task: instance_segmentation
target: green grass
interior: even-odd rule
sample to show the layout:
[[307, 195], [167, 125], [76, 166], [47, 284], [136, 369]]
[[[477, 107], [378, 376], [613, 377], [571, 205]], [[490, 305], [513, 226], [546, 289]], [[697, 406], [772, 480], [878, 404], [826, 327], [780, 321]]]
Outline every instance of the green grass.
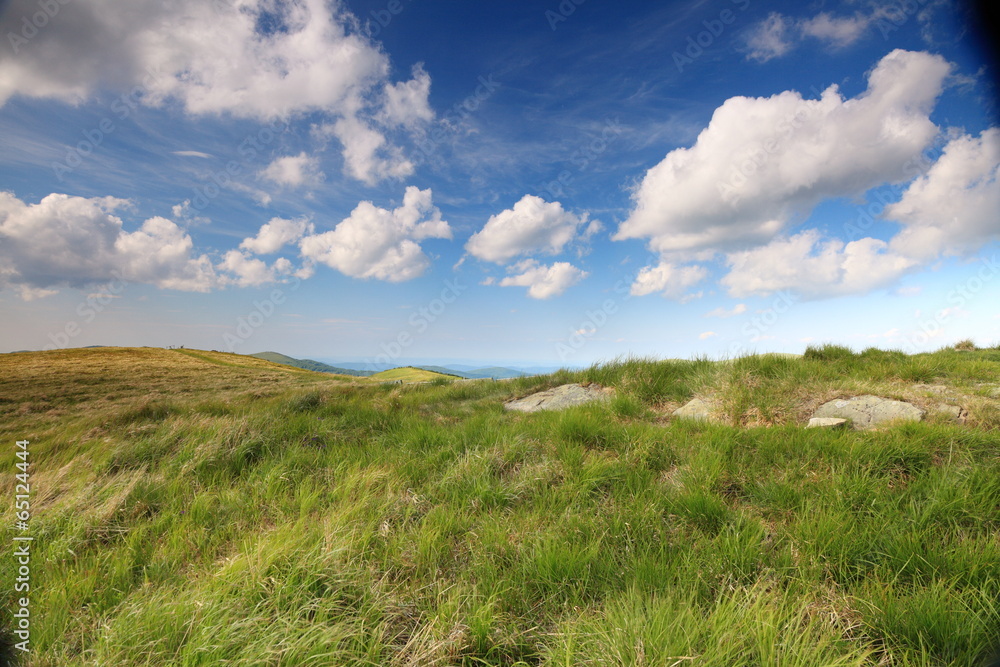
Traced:
[[432, 371], [410, 367], [401, 367], [380, 372], [370, 376], [372, 380], [384, 382], [397, 382], [410, 383], [421, 382], [442, 381], [458, 379], [457, 376], [450, 376]]
[[[30, 439], [32, 487], [32, 667], [76, 665], [421, 665], [980, 666], [1000, 632], [1000, 414], [979, 384], [1000, 382], [996, 350], [954, 351], [915, 356], [871, 350], [858, 353], [826, 346], [796, 358], [769, 356], [669, 362], [623, 359], [582, 371], [513, 380], [395, 385], [348, 381], [218, 352], [111, 349], [0, 355], [0, 431], [10, 451], [0, 490], [14, 498], [14, 440]], [[961, 396], [970, 413], [967, 425], [931, 421], [868, 432], [804, 430], [801, 420], [820, 399], [862, 391], [932, 401], [914, 382], [942, 383]], [[505, 413], [502, 402], [568, 381], [615, 386], [614, 400], [557, 413]], [[726, 416], [723, 425], [671, 421], [669, 410], [696, 395], [716, 397]], [[15, 574], [8, 562], [0, 572], [0, 623], [9, 628]], [[13, 525], [13, 507], [7, 503], [2, 520]]]

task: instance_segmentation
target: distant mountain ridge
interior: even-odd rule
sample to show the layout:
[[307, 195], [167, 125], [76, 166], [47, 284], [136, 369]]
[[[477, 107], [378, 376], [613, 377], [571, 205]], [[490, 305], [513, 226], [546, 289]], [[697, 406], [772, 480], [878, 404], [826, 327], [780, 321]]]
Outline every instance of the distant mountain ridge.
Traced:
[[308, 359], [296, 359], [280, 353], [268, 351], [248, 355], [249, 356], [281, 364], [317, 372], [345, 375], [359, 377], [369, 377], [375, 373], [369, 371], [350, 369], [329, 365], [324, 363]]
[[416, 368], [449, 375], [453, 375], [467, 379], [504, 379], [520, 377], [524, 377], [529, 374], [517, 370], [503, 367], [497, 367], [479, 368], [468, 370], [462, 370], [446, 366], [414, 366]]
[[268, 351], [247, 355], [273, 362], [313, 371], [361, 377], [369, 377], [394, 368], [411, 368], [464, 379], [505, 379], [531, 376], [534, 369], [522, 370], [498, 366], [480, 368], [464, 365], [426, 365], [408, 364], [397, 367], [379, 368], [375, 370], [361, 369], [362, 364], [355, 362], [344, 362], [343, 364], [333, 365], [309, 359], [298, 359], [276, 352]]

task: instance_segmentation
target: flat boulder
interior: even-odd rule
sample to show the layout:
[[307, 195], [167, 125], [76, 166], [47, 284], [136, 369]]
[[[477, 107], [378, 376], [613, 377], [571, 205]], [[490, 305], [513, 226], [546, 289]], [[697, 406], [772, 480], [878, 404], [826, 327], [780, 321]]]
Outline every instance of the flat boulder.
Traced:
[[909, 403], [871, 395], [866, 395], [845, 399], [839, 399], [825, 403], [814, 413], [813, 418], [833, 418], [850, 420], [856, 429], [867, 429], [886, 423], [897, 421], [921, 421], [924, 415], [924, 411]]
[[597, 385], [566, 384], [547, 390], [535, 393], [523, 398], [510, 401], [504, 404], [505, 409], [514, 411], [529, 412], [535, 412], [547, 410], [560, 410], [599, 401], [608, 401], [613, 393], [612, 388], [603, 388]]
[[848, 419], [839, 418], [815, 417], [810, 419], [806, 427], [807, 428], [813, 428], [836, 429], [845, 427], [848, 423]]
[[683, 406], [677, 409], [672, 413], [675, 418], [686, 419], [698, 421], [721, 421], [718, 411], [717, 405], [712, 401], [699, 398], [694, 398]]

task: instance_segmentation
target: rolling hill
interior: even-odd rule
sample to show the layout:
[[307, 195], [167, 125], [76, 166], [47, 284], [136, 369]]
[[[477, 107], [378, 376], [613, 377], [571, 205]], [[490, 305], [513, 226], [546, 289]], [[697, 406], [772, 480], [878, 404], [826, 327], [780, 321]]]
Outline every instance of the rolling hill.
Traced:
[[370, 376], [371, 380], [383, 382], [395, 382], [399, 381], [406, 383], [428, 382], [440, 379], [450, 380], [463, 379], [455, 375], [441, 373], [413, 367], [401, 367], [380, 372]]
[[296, 359], [280, 353], [270, 351], [245, 355], [277, 363], [292, 366], [299, 368], [318, 372], [361, 377], [368, 377], [374, 373], [367, 371], [350, 369], [333, 366], [320, 362], [308, 359]]
[[414, 367], [417, 368], [447, 375], [452, 375], [467, 379], [505, 379], [517, 377], [525, 377], [530, 374], [520, 371], [503, 367], [476, 368], [467, 370], [459, 370], [446, 366], [426, 366], [423, 365]]

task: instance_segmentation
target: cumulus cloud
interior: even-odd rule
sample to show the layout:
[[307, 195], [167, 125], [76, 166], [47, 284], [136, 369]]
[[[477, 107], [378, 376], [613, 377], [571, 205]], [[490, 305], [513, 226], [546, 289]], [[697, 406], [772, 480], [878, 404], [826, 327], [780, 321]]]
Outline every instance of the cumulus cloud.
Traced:
[[283, 219], [277, 217], [262, 225], [255, 237], [247, 238], [240, 244], [240, 248], [255, 254], [271, 254], [276, 252], [286, 245], [297, 241], [307, 234], [313, 233], [315, 227], [307, 218], [291, 219]]
[[[228, 3], [193, 0], [165, 3], [154, 0], [133, 0], [125, 12], [115, 0], [92, 0], [85, 3], [62, 3], [58, 15], [12, 58], [4, 61], [0, 89], [0, 103], [16, 94], [80, 102], [100, 88], [126, 89], [139, 84], [150, 104], [176, 97], [190, 113], [227, 113], [237, 116], [262, 119], [290, 116], [293, 112], [340, 109], [350, 98], [388, 73], [387, 57], [370, 41], [344, 30], [349, 18], [341, 6], [321, 0], [298, 0], [281, 4], [262, 0]], [[3, 32], [38, 9], [35, 0], [12, 0], [4, 15]], [[264, 17], [280, 23], [281, 29], [265, 32], [259, 22]]]
[[[393, 154], [382, 131], [374, 125], [379, 118], [390, 126], [413, 128], [432, 117], [427, 100], [431, 79], [421, 67], [414, 68], [412, 81], [391, 82], [389, 58], [379, 45], [350, 27], [358, 22], [342, 3], [325, 0], [234, 0], [230, 2], [130, 0], [126, 9], [117, 0], [59, 3], [59, 13], [28, 43], [0, 51], [0, 107], [14, 95], [81, 103], [103, 90], [127, 93], [127, 103], [159, 106], [175, 100], [190, 114], [221, 114], [264, 121], [318, 112], [330, 119], [345, 119], [337, 135], [344, 143], [349, 173], [365, 180], [413, 172], [401, 159], [365, 168], [358, 163], [376, 147]], [[20, 34], [22, 17], [38, 12], [37, 0], [12, 0], [0, 15], [0, 34]]]
[[563, 294], [566, 290], [587, 277], [588, 273], [566, 262], [557, 262], [549, 266], [542, 265], [534, 260], [524, 260], [510, 268], [518, 275], [505, 277], [500, 283], [502, 287], [513, 286], [528, 287], [528, 297], [543, 300]]
[[421, 65], [413, 67], [412, 78], [408, 81], [393, 83], [387, 83], [384, 88], [384, 101], [380, 114], [380, 119], [388, 126], [401, 126], [413, 128], [433, 120], [434, 112], [430, 107], [428, 101], [431, 82], [431, 78]]
[[232, 284], [242, 287], [254, 287], [275, 282], [292, 273], [293, 269], [292, 263], [286, 258], [279, 258], [270, 267], [261, 259], [251, 257], [238, 250], [229, 250], [217, 267], [221, 271], [231, 275], [222, 274], [221, 284]]
[[383, 179], [401, 179], [414, 173], [414, 164], [405, 158], [398, 147], [389, 145], [384, 135], [365, 121], [353, 116], [340, 119], [334, 123], [323, 127], [320, 133], [335, 136], [344, 146], [345, 173], [371, 186]]
[[686, 266], [680, 267], [667, 262], [662, 262], [657, 265], [644, 267], [637, 276], [630, 290], [632, 296], [643, 296], [654, 293], [660, 293], [665, 297], [682, 299], [687, 289], [699, 283], [707, 277], [708, 271], [702, 266]]
[[11, 193], [3, 192], [0, 196], [0, 261], [5, 266], [0, 275], [0, 287], [15, 287], [28, 299], [60, 286], [82, 288], [122, 277], [129, 281], [188, 291], [209, 291], [218, 279], [207, 255], [194, 255], [192, 238], [173, 222], [163, 217], [148, 218], [136, 231], [125, 232], [123, 222], [115, 213], [129, 204], [126, 200], [108, 197], [90, 199], [62, 194], [49, 194], [37, 204], [25, 204]]
[[647, 172], [633, 194], [634, 208], [613, 239], [648, 238], [653, 251], [739, 250], [769, 242], [794, 222], [803, 219], [821, 199], [855, 195], [885, 182], [900, 183], [914, 176], [911, 166], [939, 133], [929, 116], [951, 67], [941, 56], [896, 50], [884, 57], [869, 75], [867, 90], [854, 99], [845, 99], [833, 85], [818, 100], [806, 99], [791, 90], [766, 98], [733, 97], [722, 104], [691, 148], [678, 148]]
[[259, 172], [259, 177], [283, 187], [294, 188], [304, 187], [311, 188], [318, 186], [325, 177], [319, 166], [319, 159], [303, 152], [296, 156], [287, 156], [275, 159], [264, 169]]
[[905, 228], [890, 242], [894, 251], [922, 260], [934, 259], [940, 254], [964, 254], [1000, 237], [1000, 178], [1000, 128], [990, 128], [977, 137], [965, 135], [954, 138], [946, 145], [941, 156], [927, 172], [910, 184], [899, 201], [888, 206], [883, 215], [887, 218], [901, 223]]
[[764, 62], [787, 54], [806, 38], [814, 38], [833, 48], [844, 48], [856, 42], [876, 19], [876, 15], [866, 15], [858, 12], [852, 16], [834, 16], [828, 12], [823, 12], [811, 18], [805, 19], [795, 19], [773, 11], [763, 20], [752, 27], [747, 33], [745, 46], [748, 59]]
[[430, 238], [452, 238], [452, 232], [447, 222], [441, 219], [441, 213], [432, 203], [432, 192], [411, 186], [406, 188], [403, 204], [392, 211], [378, 207], [371, 202], [362, 202], [331, 231], [305, 237], [299, 242], [302, 255], [312, 261], [325, 264], [351, 277], [374, 278], [391, 282], [400, 282], [419, 277], [426, 269], [430, 262], [418, 242]]
[[[560, 202], [547, 202], [538, 196], [526, 195], [512, 207], [490, 217], [483, 229], [472, 236], [464, 248], [472, 255], [483, 260], [498, 263], [504, 263], [516, 257], [535, 253], [558, 254], [577, 236], [577, 232], [588, 220], [588, 215], [577, 216], [564, 210]], [[583, 237], [588, 239], [600, 229], [600, 223], [592, 221], [585, 231]]]
[[915, 260], [893, 252], [885, 241], [869, 238], [848, 243], [835, 239], [824, 239], [817, 230], [809, 230], [787, 238], [777, 239], [766, 245], [751, 250], [728, 254], [727, 261], [731, 271], [720, 280], [731, 296], [739, 298], [754, 295], [765, 295], [784, 290], [791, 290], [808, 297], [814, 298], [867, 292], [890, 284], [916, 265]]

